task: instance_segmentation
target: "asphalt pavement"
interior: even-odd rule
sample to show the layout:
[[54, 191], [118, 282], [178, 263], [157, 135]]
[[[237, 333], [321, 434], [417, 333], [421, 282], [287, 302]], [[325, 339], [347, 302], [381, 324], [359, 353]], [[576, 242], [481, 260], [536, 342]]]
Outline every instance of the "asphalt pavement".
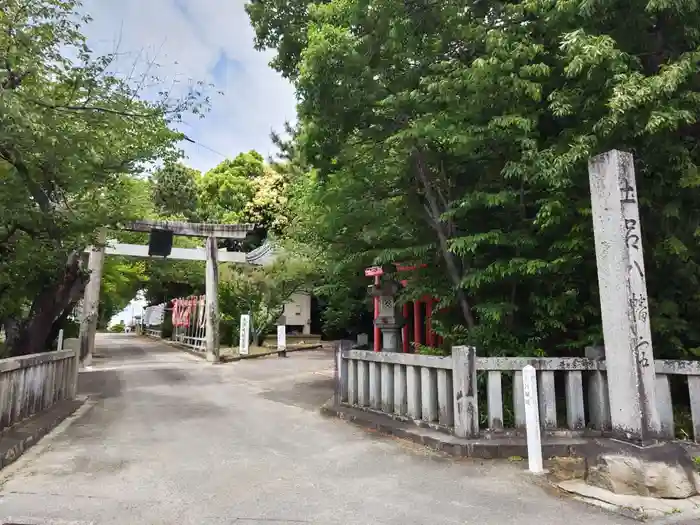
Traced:
[[92, 369], [81, 373], [80, 389], [91, 401], [0, 475], [0, 523], [63, 525], [187, 525], [219, 524], [410, 525], [472, 524], [477, 525], [621, 525], [633, 522], [553, 493], [535, 481], [519, 466], [500, 461], [454, 460], [397, 439], [375, 435], [340, 420], [324, 418], [317, 409], [332, 396], [332, 354], [322, 351], [293, 353], [286, 359], [275, 357], [215, 365], [162, 344], [130, 334], [98, 335], [99, 355]]

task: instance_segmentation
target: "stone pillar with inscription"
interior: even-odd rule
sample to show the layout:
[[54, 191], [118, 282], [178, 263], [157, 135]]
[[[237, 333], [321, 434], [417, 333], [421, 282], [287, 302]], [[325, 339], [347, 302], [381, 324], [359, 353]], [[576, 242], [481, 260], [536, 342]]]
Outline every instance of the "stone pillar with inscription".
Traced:
[[660, 425], [655, 396], [655, 374], [646, 285], [641, 230], [633, 158], [631, 154], [613, 150], [589, 160], [589, 178], [604, 340], [612, 429], [616, 436], [636, 442], [644, 443], [659, 437]]

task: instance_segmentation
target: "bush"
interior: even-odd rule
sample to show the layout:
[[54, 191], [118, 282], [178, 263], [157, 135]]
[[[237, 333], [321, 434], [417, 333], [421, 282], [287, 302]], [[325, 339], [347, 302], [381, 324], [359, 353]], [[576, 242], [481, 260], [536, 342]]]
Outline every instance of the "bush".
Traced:
[[232, 319], [220, 319], [220, 328], [219, 339], [221, 347], [233, 347], [238, 346], [239, 338], [239, 326], [240, 322]]
[[60, 328], [64, 330], [64, 339], [75, 338], [79, 337], [80, 328], [80, 324], [77, 320], [67, 319], [61, 324]]
[[172, 316], [169, 311], [166, 311], [166, 315], [164, 317], [163, 323], [161, 327], [161, 335], [163, 339], [171, 339], [173, 334], [174, 329], [172, 321]]
[[122, 333], [125, 331], [125, 327], [124, 322], [120, 322], [110, 328], [110, 331], [114, 333]]

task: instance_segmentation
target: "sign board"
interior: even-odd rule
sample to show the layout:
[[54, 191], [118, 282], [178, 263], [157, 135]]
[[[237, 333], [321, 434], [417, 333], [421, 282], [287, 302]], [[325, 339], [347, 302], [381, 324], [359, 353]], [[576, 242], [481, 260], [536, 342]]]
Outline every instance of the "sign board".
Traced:
[[277, 325], [277, 345], [278, 351], [286, 350], [286, 325]]
[[240, 326], [239, 349], [239, 354], [244, 355], [248, 355], [249, 353], [250, 321], [250, 316], [246, 314], [242, 314], [240, 320]]

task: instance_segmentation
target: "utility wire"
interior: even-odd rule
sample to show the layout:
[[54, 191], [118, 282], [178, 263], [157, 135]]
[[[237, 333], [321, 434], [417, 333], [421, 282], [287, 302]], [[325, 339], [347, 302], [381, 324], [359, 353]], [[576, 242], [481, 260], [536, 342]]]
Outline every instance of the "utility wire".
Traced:
[[196, 141], [188, 136], [183, 134], [183, 137], [185, 141], [195, 144], [205, 149], [222, 157], [223, 158], [228, 158], [228, 156], [205, 145], [201, 143]]

